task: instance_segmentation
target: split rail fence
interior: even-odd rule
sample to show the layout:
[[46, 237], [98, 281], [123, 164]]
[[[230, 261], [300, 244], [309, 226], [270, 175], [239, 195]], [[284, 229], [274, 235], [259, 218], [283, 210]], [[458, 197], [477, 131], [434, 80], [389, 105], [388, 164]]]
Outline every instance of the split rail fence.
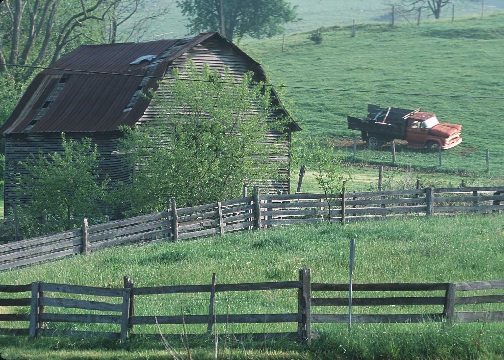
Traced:
[[[125, 341], [135, 333], [146, 335], [159, 335], [160, 330], [152, 327], [170, 324], [175, 326], [163, 329], [163, 335], [194, 335], [211, 334], [219, 331], [214, 326], [234, 324], [257, 324], [262, 329], [265, 324], [291, 323], [290, 328], [298, 331], [275, 333], [232, 334], [237, 337], [254, 335], [269, 338], [276, 336], [291, 337], [309, 343], [316, 333], [312, 328], [312, 324], [320, 324], [381, 323], [402, 323], [441, 322], [447, 326], [455, 322], [504, 322], [504, 280], [452, 283], [395, 283], [353, 284], [350, 292], [350, 284], [312, 283], [310, 269], [300, 269], [298, 281], [233, 284], [218, 284], [214, 273], [211, 284], [149, 287], [135, 287], [131, 279], [124, 277], [124, 288], [105, 288], [36, 282], [26, 285], [0, 285], [0, 307], [13, 309], [9, 313], [0, 314], [0, 334], [28, 336], [32, 338], [39, 336], [105, 336]], [[291, 312], [275, 314], [276, 305], [263, 305], [260, 310], [265, 313], [241, 313], [244, 307], [241, 300], [229, 304], [227, 309], [215, 306], [218, 299], [229, 299], [230, 293], [253, 292], [255, 300], [262, 297], [289, 299]], [[173, 296], [188, 294], [206, 294], [208, 301], [208, 312], [197, 314], [169, 314]], [[78, 331], [78, 324], [108, 324], [113, 328], [106, 333], [89, 327]], [[186, 326], [200, 323], [199, 334], [186, 332]], [[294, 295], [289, 297], [276, 295], [283, 291], [289, 291]], [[159, 313], [153, 313], [152, 301], [156, 303]], [[422, 306], [423, 313], [415, 312], [416, 306]], [[111, 299], [97, 301], [96, 297]], [[358, 306], [365, 311], [355, 310]], [[365, 294], [362, 298], [355, 294]], [[237, 313], [229, 313], [231, 308]], [[150, 325], [150, 330], [142, 331]]]
[[437, 214], [442, 215], [461, 213], [494, 213], [504, 210], [504, 187], [472, 187], [468, 188], [428, 188], [415, 190], [343, 193], [334, 197], [318, 194], [262, 195], [255, 189], [253, 196], [186, 208], [177, 208], [175, 199], [171, 199], [168, 211], [89, 226], [85, 219], [81, 228], [57, 234], [7, 243], [0, 246], [0, 270], [12, 269], [46, 261], [58, 259], [76, 254], [86, 254], [106, 247], [143, 242], [177, 241], [244, 230], [267, 228], [281, 225], [310, 224], [323, 222], [344, 223], [368, 219], [379, 219], [404, 215], [429, 216]]

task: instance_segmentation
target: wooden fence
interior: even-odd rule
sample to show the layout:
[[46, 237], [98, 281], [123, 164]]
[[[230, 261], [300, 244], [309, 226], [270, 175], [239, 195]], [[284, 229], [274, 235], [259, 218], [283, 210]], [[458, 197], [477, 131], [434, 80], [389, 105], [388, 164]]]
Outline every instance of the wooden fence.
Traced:
[[[210, 284], [149, 287], [135, 287], [130, 279], [125, 276], [123, 288], [104, 288], [35, 282], [30, 285], [0, 285], [0, 305], [3, 309], [12, 308], [10, 312], [3, 311], [0, 315], [0, 334], [39, 336], [106, 336], [125, 340], [135, 331], [146, 335], [159, 333], [142, 331], [143, 326], [168, 324], [179, 325], [170, 329], [176, 334], [197, 335], [186, 333], [185, 325], [202, 324], [200, 335], [214, 332], [216, 324], [260, 324], [291, 323], [298, 331], [260, 335], [267, 336], [277, 335], [295, 337], [301, 341], [310, 342], [314, 334], [312, 324], [389, 323], [442, 322], [450, 326], [453, 322], [504, 322], [504, 280], [455, 283], [422, 283], [352, 284], [353, 297], [349, 297], [349, 284], [312, 283], [310, 269], [300, 269], [298, 281], [233, 284], [217, 284], [215, 273]], [[225, 309], [219, 313], [215, 308], [216, 299], [228, 298], [230, 293], [246, 292], [264, 293], [271, 299], [282, 291], [294, 291], [298, 296], [282, 297], [292, 300], [292, 313], [274, 313], [274, 308], [262, 307], [264, 313], [238, 313], [245, 308], [240, 300], [231, 308], [239, 310], [234, 314]], [[182, 296], [182, 294], [205, 294], [208, 301], [207, 313], [189, 314], [145, 313], [152, 310], [152, 302], [168, 307], [174, 298], [162, 300], [162, 296]], [[96, 330], [76, 330], [76, 324], [109, 324], [114, 327], [116, 331], [100, 332]], [[425, 306], [428, 312], [418, 313], [411, 310], [417, 306]], [[365, 307], [366, 313], [351, 314], [356, 307]], [[96, 297], [113, 299], [108, 301], [97, 301]], [[371, 294], [375, 296], [355, 296], [361, 293]], [[464, 306], [464, 311], [457, 311], [457, 306]], [[468, 310], [471, 305], [477, 305], [476, 309]], [[458, 295], [465, 292], [470, 292], [469, 296]], [[24, 294], [20, 296], [13, 297], [13, 293]]]
[[504, 187], [476, 187], [472, 188], [447, 188], [439, 189], [431, 188], [399, 191], [359, 192], [345, 193], [329, 198], [322, 194], [261, 195], [256, 190], [252, 196], [205, 205], [177, 209], [175, 199], [171, 199], [169, 209], [163, 212], [90, 226], [84, 221], [81, 229], [73, 230], [58, 234], [34, 238], [0, 245], [0, 270], [15, 268], [77, 254], [88, 253], [105, 247], [142, 242], [177, 241], [250, 229], [258, 229], [282, 225], [311, 224], [326, 221], [337, 223], [346, 223], [354, 221], [407, 215], [428, 216], [437, 214], [472, 213], [490, 213], [504, 211]]

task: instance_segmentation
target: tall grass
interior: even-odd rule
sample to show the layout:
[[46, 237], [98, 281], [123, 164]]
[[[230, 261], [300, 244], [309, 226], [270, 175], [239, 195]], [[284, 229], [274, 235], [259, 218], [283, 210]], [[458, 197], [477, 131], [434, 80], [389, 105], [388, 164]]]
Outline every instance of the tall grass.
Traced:
[[[348, 252], [349, 239], [356, 238], [356, 267], [354, 275], [355, 283], [380, 282], [450, 282], [501, 279], [504, 262], [504, 232], [502, 215], [444, 217], [416, 217], [357, 223], [344, 226], [323, 224], [311, 227], [284, 227], [184, 242], [122, 247], [14, 271], [0, 273], [0, 284], [21, 284], [38, 281], [113, 287], [121, 287], [123, 275], [130, 276], [138, 287], [189, 284], [209, 284], [213, 273], [217, 274], [217, 283], [231, 283], [296, 280], [299, 268], [312, 268], [312, 281], [347, 283], [349, 259]], [[474, 354], [489, 354], [495, 358], [503, 355], [504, 334], [501, 324], [475, 324], [457, 325], [446, 333], [439, 324], [403, 325], [357, 325], [349, 337], [345, 335], [346, 327], [339, 325], [321, 325], [312, 327], [323, 335], [308, 350], [291, 342], [264, 343], [260, 346], [240, 342], [228, 343], [228, 351], [235, 346], [235, 358], [267, 358], [274, 353], [277, 358], [319, 359], [324, 358], [403, 358], [399, 354], [411, 354], [410, 358], [475, 358]], [[217, 312], [241, 313], [297, 312], [296, 292], [229, 294], [217, 298]], [[208, 300], [205, 295], [182, 297], [157, 297], [138, 305], [138, 315], [157, 313], [163, 315], [180, 315], [181, 311], [193, 314], [205, 314], [208, 309]], [[219, 329], [219, 334], [231, 334], [244, 331], [295, 331], [295, 325], [263, 326], [255, 327], [223, 324]], [[37, 347], [39, 352], [52, 355], [53, 340], [47, 340], [47, 345], [42, 341], [22, 343], [28, 348]], [[136, 355], [151, 348], [152, 343], [146, 348], [139, 340], [126, 346]], [[0, 338], [0, 349], [8, 349], [10, 354], [23, 354], [5, 339]], [[194, 344], [196, 352], [210, 354], [214, 347], [207, 343]], [[135, 331], [140, 336], [145, 330], [138, 326]], [[175, 344], [183, 352], [182, 344]], [[174, 331], [165, 326], [163, 331]]]

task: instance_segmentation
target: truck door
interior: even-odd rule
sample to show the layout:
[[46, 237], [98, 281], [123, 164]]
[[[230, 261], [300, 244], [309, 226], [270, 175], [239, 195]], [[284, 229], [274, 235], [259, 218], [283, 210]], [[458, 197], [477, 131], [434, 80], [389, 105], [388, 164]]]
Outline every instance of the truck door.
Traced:
[[411, 144], [419, 144], [424, 145], [428, 134], [428, 129], [422, 127], [422, 122], [417, 120], [412, 119], [408, 119], [406, 131], [406, 140]]

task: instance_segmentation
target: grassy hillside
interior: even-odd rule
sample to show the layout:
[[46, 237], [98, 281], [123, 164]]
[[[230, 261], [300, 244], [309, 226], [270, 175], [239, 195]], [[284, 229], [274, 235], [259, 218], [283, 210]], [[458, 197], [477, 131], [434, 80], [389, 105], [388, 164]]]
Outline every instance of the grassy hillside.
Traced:
[[[229, 283], [296, 280], [301, 267], [311, 268], [313, 282], [348, 282], [348, 240], [356, 238], [356, 254], [355, 283], [378, 282], [445, 282], [501, 279], [504, 262], [504, 239], [503, 216], [490, 216], [415, 218], [355, 223], [346, 226], [321, 224], [313, 227], [288, 227], [228, 235], [195, 241], [115, 248], [20, 270], [0, 273], [0, 284], [21, 284], [38, 281], [112, 287], [121, 287], [123, 275], [130, 276], [137, 287], [188, 284], [208, 284], [214, 272], [219, 283]], [[322, 332], [324, 336], [307, 349], [292, 343], [266, 343], [258, 348], [257, 344], [237, 342], [227, 345], [232, 349], [232, 359], [268, 359], [275, 352], [277, 359], [321, 359], [422, 358], [439, 359], [502, 358], [504, 338], [503, 324], [459, 324], [446, 332], [440, 324], [398, 325], [355, 325], [353, 337], [348, 338], [345, 325], [313, 325], [313, 330]], [[28, 342], [24, 339], [0, 338], [0, 352], [10, 358], [33, 359], [68, 357], [84, 351], [95, 351], [96, 343], [65, 340]], [[225, 299], [217, 297], [217, 311], [226, 313], [228, 305], [232, 311], [262, 313], [296, 311], [296, 293], [277, 294], [227, 294]], [[151, 358], [160, 359], [167, 354], [160, 341], [148, 342], [138, 340], [129, 343], [126, 351], [116, 344], [102, 343], [103, 351], [89, 358]], [[136, 315], [147, 313], [179, 314], [182, 307], [193, 314], [206, 313], [208, 300], [197, 295], [173, 299], [162, 298], [136, 308]], [[212, 359], [213, 344], [193, 344], [193, 358]], [[281, 324], [255, 327], [255, 331], [295, 331], [295, 324]], [[219, 331], [245, 331], [244, 326], [235, 325]], [[183, 353], [182, 342], [171, 344]], [[140, 335], [143, 329], [139, 326], [135, 332]], [[415, 311], [421, 312], [423, 307], [416, 307]], [[355, 313], [367, 311], [355, 308]], [[53, 328], [64, 325], [48, 324]]]
[[[297, 7], [297, 21], [285, 25], [286, 34], [291, 34], [309, 31], [322, 27], [341, 26], [351, 25], [354, 21], [358, 24], [369, 23], [389, 23], [391, 16], [391, 6], [385, 1], [349, 0], [287, 0], [292, 5]], [[169, 6], [169, 13], [162, 17], [149, 22], [147, 31], [143, 36], [142, 41], [164, 38], [177, 38], [189, 35], [185, 27], [187, 22], [176, 5], [175, 1], [168, 1], [163, 4]], [[480, 16], [482, 10], [481, 1], [468, 1], [458, 1], [455, 5], [455, 18], [471, 15]], [[483, 15], [487, 16], [500, 10], [504, 10], [504, 0], [486, 0]], [[403, 13], [395, 17], [395, 23], [417, 22], [418, 13], [409, 14]], [[453, 15], [451, 5], [441, 11], [441, 18], [450, 19]], [[138, 14], [143, 16], [151, 11], [153, 7], [146, 7]], [[422, 21], [432, 17], [428, 11], [422, 11]], [[158, 0], [151, 0], [154, 7], [162, 2]]]
[[[322, 45], [315, 45], [305, 33], [286, 36], [285, 43], [279, 38], [258, 42], [252, 41], [242, 46], [250, 55], [262, 63], [273, 84], [282, 90], [284, 100], [307, 134], [331, 137], [347, 156], [351, 154], [353, 137], [359, 133], [347, 129], [346, 115], [365, 117], [368, 103], [408, 108], [420, 108], [436, 113], [440, 121], [463, 124], [463, 143], [456, 148], [443, 152], [442, 166], [438, 165], [438, 155], [412, 152], [400, 147], [396, 163], [403, 166], [445, 172], [468, 174], [474, 177], [483, 177], [501, 184], [504, 177], [504, 146], [500, 138], [504, 131], [504, 122], [500, 120], [504, 112], [504, 78], [502, 74], [502, 59], [504, 55], [504, 15], [489, 17], [483, 20], [473, 18], [454, 22], [443, 21], [426, 23], [421, 26], [407, 25], [392, 28], [387, 25], [374, 25], [358, 26], [354, 38], [350, 27], [335, 27], [324, 32]], [[386, 164], [391, 161], [388, 151], [362, 151], [357, 154], [357, 161]], [[490, 155], [490, 175], [486, 175], [486, 148]]]

